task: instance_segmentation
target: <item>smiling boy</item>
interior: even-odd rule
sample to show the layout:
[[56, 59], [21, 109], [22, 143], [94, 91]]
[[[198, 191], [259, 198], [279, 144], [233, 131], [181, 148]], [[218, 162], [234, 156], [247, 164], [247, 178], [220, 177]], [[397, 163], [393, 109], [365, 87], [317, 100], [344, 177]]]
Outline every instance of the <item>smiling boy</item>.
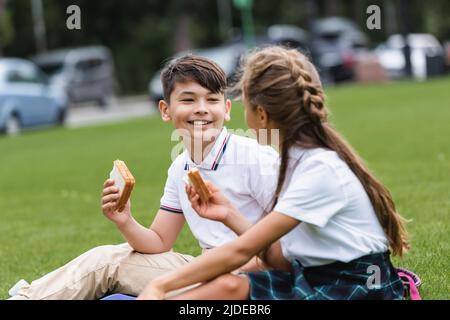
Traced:
[[142, 226], [132, 217], [130, 200], [121, 214], [113, 210], [118, 197], [118, 191], [112, 180], [106, 180], [103, 187], [102, 208], [104, 215], [114, 223], [128, 243], [97, 247], [83, 254], [62, 267], [33, 282], [11, 291], [12, 299], [98, 299], [109, 293], [118, 292], [137, 296], [151, 280], [189, 262], [194, 257], [174, 252], [171, 250], [185, 222], [189, 225], [191, 231], [203, 250], [220, 246], [236, 238], [236, 234], [220, 222], [200, 217], [192, 208], [186, 194], [183, 178], [190, 168], [198, 168], [204, 178], [219, 186], [240, 211], [250, 213], [245, 217], [254, 224], [270, 206], [277, 178], [278, 154], [269, 147], [261, 147], [255, 140], [231, 134], [224, 126], [224, 121], [230, 120], [231, 102], [225, 97], [226, 77], [222, 69], [215, 63], [208, 59], [192, 55], [188, 55], [169, 62], [161, 74], [164, 92], [164, 100], [158, 102], [163, 121], [171, 122], [181, 137], [186, 150], [175, 159], [170, 167], [159, 210], [149, 228]]

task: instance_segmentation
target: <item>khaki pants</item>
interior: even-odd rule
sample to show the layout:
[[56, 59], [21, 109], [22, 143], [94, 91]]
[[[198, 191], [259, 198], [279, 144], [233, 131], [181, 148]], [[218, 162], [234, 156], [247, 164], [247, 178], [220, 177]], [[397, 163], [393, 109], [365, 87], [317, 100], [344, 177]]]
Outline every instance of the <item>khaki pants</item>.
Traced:
[[52, 272], [32, 282], [29, 286], [25, 286], [19, 291], [19, 295], [12, 298], [13, 300], [20, 299], [31, 299], [35, 300], [48, 299], [58, 300], [81, 299], [98, 299], [107, 294], [120, 293], [137, 296], [149, 282], [159, 276], [186, 264], [192, 260], [192, 256], [171, 252], [156, 254], [143, 254], [135, 252], [127, 243], [122, 244], [102, 246], [92, 249]]

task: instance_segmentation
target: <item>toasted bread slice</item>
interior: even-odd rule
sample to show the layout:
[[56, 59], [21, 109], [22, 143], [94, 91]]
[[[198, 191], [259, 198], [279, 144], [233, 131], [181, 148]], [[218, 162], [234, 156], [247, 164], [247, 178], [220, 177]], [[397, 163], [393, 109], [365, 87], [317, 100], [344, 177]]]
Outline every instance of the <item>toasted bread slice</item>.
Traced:
[[195, 189], [199, 195], [202, 202], [207, 202], [211, 196], [211, 194], [209, 190], [203, 180], [198, 169], [194, 168], [190, 170], [189, 171], [187, 175], [189, 182]]
[[119, 190], [120, 196], [116, 204], [115, 209], [119, 212], [123, 211], [127, 202], [130, 197], [132, 191], [135, 184], [135, 180], [133, 176], [123, 161], [119, 160], [115, 160], [113, 164], [113, 168], [110, 174], [110, 179], [115, 180], [115, 185]]

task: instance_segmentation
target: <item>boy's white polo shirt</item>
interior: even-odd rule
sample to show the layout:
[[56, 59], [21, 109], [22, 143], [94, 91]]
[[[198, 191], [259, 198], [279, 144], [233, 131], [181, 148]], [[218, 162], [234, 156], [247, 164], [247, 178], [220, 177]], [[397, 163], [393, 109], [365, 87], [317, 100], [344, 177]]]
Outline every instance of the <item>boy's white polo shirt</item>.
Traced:
[[194, 167], [198, 168], [203, 178], [210, 181], [222, 190], [227, 197], [247, 218], [251, 223], [255, 223], [266, 210], [270, 210], [278, 175], [279, 154], [271, 147], [259, 145], [256, 140], [232, 134], [223, 128], [211, 150], [201, 164], [195, 164], [186, 150], [176, 158], [169, 169], [163, 196], [160, 203], [160, 209], [174, 213], [183, 214], [193, 234], [198, 240], [201, 247], [205, 249], [220, 246], [236, 238], [236, 234], [221, 223], [202, 218], [193, 210], [185, 192], [185, 183], [183, 179], [189, 169]]
[[289, 260], [297, 259], [306, 267], [328, 264], [337, 261], [348, 262], [368, 254], [384, 252], [388, 249], [387, 239], [368, 196], [359, 180], [344, 161], [340, 159], [336, 152], [320, 148], [312, 149], [305, 149], [298, 147], [293, 147], [289, 154], [289, 163], [286, 182], [274, 210], [301, 221], [299, 225], [281, 238], [282, 254]]

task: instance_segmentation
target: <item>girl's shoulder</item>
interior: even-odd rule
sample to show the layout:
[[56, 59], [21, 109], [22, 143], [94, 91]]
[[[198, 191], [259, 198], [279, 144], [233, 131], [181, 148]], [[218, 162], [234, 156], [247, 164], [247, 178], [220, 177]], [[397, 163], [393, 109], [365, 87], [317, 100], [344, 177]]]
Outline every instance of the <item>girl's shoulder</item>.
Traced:
[[331, 192], [342, 192], [345, 185], [353, 179], [353, 175], [347, 164], [340, 158], [336, 152], [328, 149], [320, 148], [313, 149], [307, 149], [291, 170], [292, 176], [291, 183], [295, 184], [299, 184], [303, 186], [308, 186], [309, 189], [318, 191], [319, 190]]
[[307, 170], [313, 168], [317, 166], [322, 167], [328, 167], [333, 170], [339, 169], [347, 165], [338, 155], [335, 151], [323, 148], [315, 148], [313, 149], [305, 149], [304, 153], [299, 160], [298, 165], [298, 170]]

